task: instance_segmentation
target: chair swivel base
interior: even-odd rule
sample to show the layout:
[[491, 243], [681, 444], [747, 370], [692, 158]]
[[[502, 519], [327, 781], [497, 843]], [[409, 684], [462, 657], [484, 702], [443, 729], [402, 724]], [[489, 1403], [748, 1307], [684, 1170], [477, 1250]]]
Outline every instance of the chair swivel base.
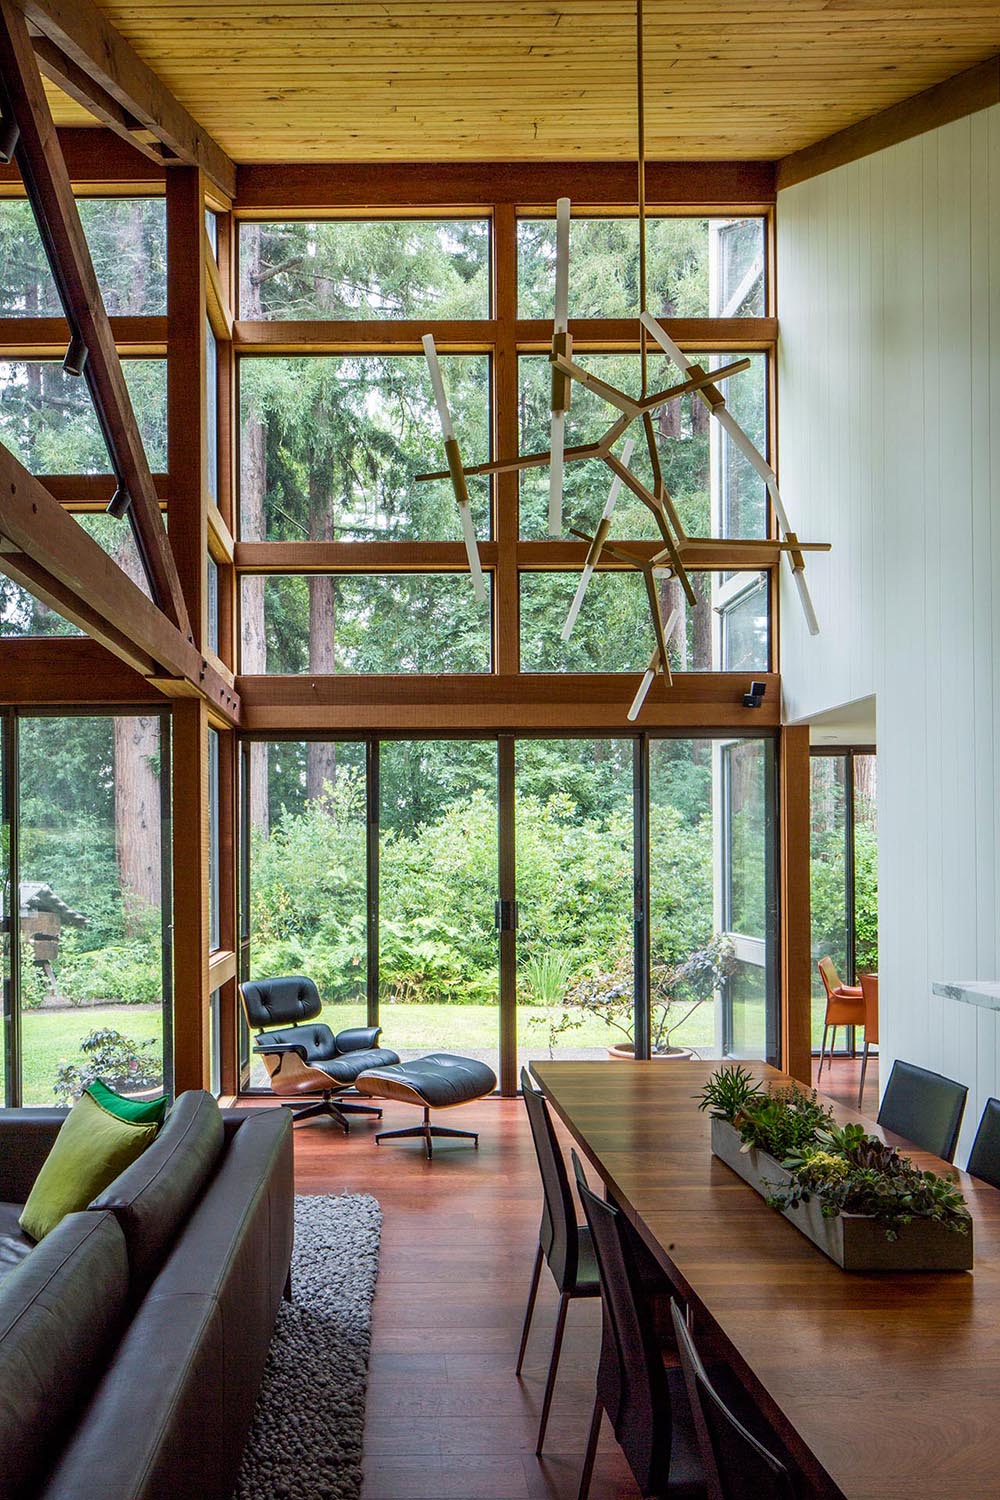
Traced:
[[380, 1132], [374, 1137], [377, 1145], [384, 1139], [407, 1138], [421, 1137], [424, 1141], [427, 1159], [431, 1161], [433, 1154], [432, 1138], [467, 1138], [473, 1140], [475, 1149], [478, 1149], [478, 1133], [459, 1129], [432, 1124], [429, 1117], [430, 1107], [425, 1105], [423, 1122], [415, 1126]]
[[350, 1114], [374, 1115], [381, 1120], [383, 1109], [364, 1104], [352, 1102], [326, 1095], [321, 1099], [303, 1107], [283, 1101], [283, 1107], [292, 1111], [294, 1122], [314, 1117], [328, 1115], [340, 1125], [345, 1134], [349, 1134], [349, 1123], [346, 1116]]

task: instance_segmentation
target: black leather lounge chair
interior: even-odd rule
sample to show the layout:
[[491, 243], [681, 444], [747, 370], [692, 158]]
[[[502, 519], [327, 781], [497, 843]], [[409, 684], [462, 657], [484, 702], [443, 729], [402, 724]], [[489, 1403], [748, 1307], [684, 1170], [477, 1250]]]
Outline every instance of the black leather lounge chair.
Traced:
[[328, 1025], [315, 1020], [323, 1008], [315, 982], [302, 975], [244, 982], [239, 988], [249, 1026], [257, 1033], [254, 1051], [262, 1057], [269, 1073], [272, 1091], [279, 1097], [286, 1096], [301, 1100], [320, 1095], [299, 1109], [290, 1103], [296, 1120], [328, 1114], [348, 1133], [348, 1113], [382, 1116], [382, 1109], [343, 1098], [363, 1070], [399, 1063], [398, 1054], [376, 1045], [382, 1030], [378, 1027], [350, 1028], [335, 1034]]

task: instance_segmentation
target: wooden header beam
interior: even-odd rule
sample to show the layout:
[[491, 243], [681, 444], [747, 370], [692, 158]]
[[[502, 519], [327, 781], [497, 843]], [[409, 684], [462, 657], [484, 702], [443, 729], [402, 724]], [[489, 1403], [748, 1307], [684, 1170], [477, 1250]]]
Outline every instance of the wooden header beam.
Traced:
[[[62, 127], [57, 133], [74, 191], [80, 195], [100, 193], [142, 195], [158, 195], [164, 192], [165, 170], [162, 161], [157, 165], [134, 146], [105, 128]], [[0, 164], [0, 197], [23, 195], [24, 187], [16, 162]]]
[[0, 701], [4, 706], [45, 707], [63, 706], [152, 705], [163, 708], [163, 696], [150, 681], [128, 666], [95, 640], [88, 637], [61, 636], [43, 638], [3, 639], [1, 647], [3, 667]]
[[[244, 676], [236, 678], [242, 708], [241, 729], [250, 732], [404, 732], [442, 734], [452, 731], [588, 730], [626, 734], [650, 728], [674, 728], [705, 733], [712, 729], [758, 732], [777, 728], [780, 711], [779, 677], [758, 672], [677, 675], [670, 691], [655, 687], [646, 701], [641, 725], [630, 724], [627, 717], [639, 674], [487, 674], [443, 676]], [[768, 684], [761, 709], [747, 709], [741, 704], [751, 676]]]
[[236, 171], [232, 161], [208, 133], [189, 114], [129, 44], [89, 0], [19, 0], [25, 15], [61, 53], [167, 150], [167, 155], [182, 163], [199, 167], [228, 200], [235, 195]]
[[41, 482], [25, 470], [7, 449], [0, 444], [0, 569], [46, 602], [169, 696], [199, 696], [231, 724], [239, 721], [240, 701], [231, 686], [47, 491]]
[[[570, 162], [452, 163], [367, 163], [250, 165], [237, 167], [236, 210], [241, 214], [263, 216], [287, 209], [302, 217], [308, 211], [353, 210], [394, 205], [402, 209], [485, 208], [497, 203], [553, 206], [559, 197], [568, 196], [590, 206], [635, 205], [636, 181], [634, 162]], [[775, 202], [775, 164], [755, 161], [649, 162], [646, 167], [646, 203], [694, 207], [765, 208]]]

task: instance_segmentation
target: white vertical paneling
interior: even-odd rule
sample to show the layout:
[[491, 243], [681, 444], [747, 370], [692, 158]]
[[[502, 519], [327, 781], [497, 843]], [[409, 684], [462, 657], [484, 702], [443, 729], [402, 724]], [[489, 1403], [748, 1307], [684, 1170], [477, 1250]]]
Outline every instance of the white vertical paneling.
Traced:
[[1000, 978], [1000, 436], [1000, 320], [1000, 110], [998, 106], [794, 187], [778, 195], [780, 454], [782, 488], [801, 536], [832, 541], [834, 552], [808, 564], [823, 632], [810, 639], [783, 580], [781, 665], [786, 719], [793, 720], [876, 694], [879, 762], [880, 971], [883, 1078], [897, 1055], [960, 1078], [971, 1090], [961, 1152], [967, 1152], [983, 1102], [1000, 1091], [1000, 1029], [995, 1015], [939, 1000], [929, 990], [934, 978]]

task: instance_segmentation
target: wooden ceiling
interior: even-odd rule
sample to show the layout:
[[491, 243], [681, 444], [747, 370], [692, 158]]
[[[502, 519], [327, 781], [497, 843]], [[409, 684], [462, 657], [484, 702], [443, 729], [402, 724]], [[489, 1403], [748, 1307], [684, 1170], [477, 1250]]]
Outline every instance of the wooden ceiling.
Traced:
[[[238, 162], [433, 160], [544, 160], [630, 158], [635, 152], [633, 0], [239, 0], [101, 0], [101, 8], [189, 111]], [[1000, 9], [994, 0], [760, 0], [738, 4], [709, 0], [646, 0], [647, 146], [649, 156], [667, 159], [777, 159], [1000, 52]], [[74, 103], [52, 91], [57, 123], [78, 124], [90, 119]]]

